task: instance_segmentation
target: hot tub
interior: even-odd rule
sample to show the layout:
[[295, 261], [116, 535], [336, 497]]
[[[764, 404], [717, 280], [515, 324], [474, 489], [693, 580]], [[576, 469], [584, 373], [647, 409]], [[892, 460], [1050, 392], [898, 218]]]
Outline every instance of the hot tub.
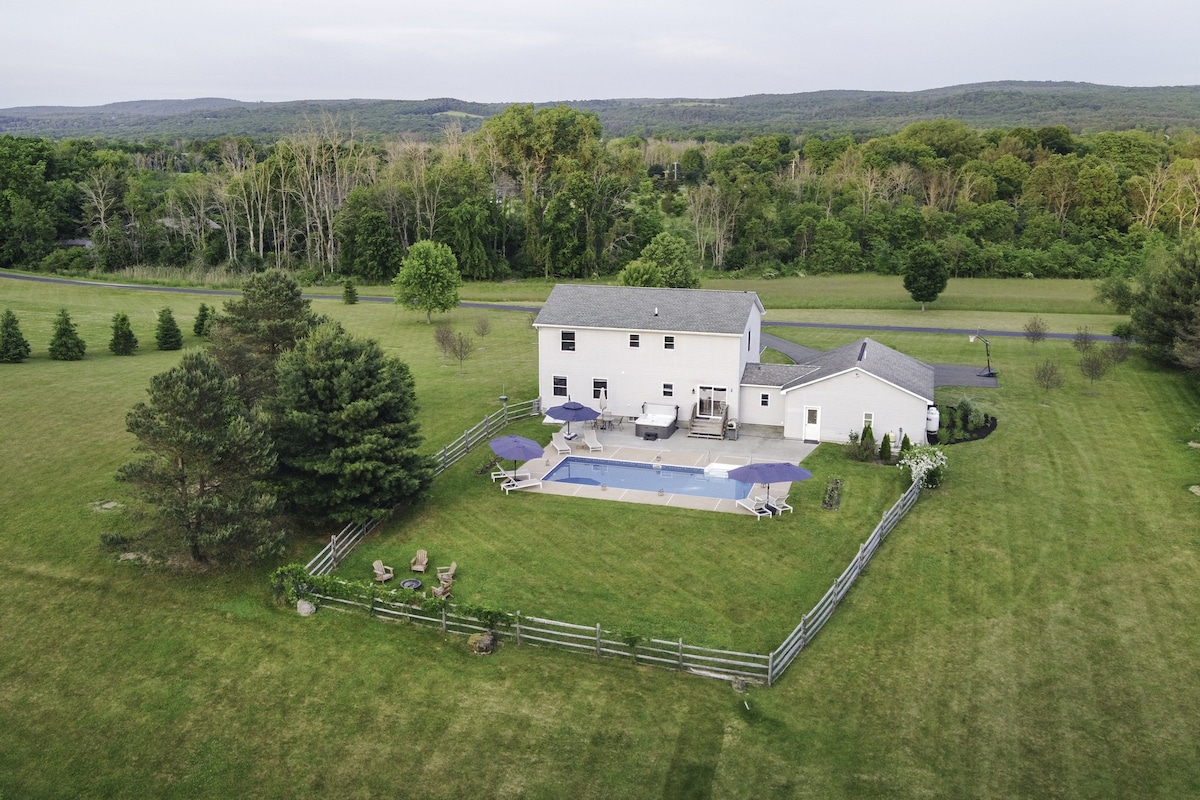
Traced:
[[677, 428], [677, 420], [678, 406], [673, 406], [647, 403], [643, 405], [643, 414], [634, 420], [636, 436], [643, 439], [648, 438], [648, 434], [653, 434], [653, 438], [660, 439], [668, 439]]

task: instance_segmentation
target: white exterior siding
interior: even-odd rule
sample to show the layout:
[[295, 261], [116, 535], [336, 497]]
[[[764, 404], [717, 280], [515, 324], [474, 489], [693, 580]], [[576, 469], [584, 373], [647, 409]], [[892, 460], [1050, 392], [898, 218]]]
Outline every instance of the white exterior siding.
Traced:
[[[598, 408], [593, 392], [593, 379], [607, 379], [608, 408], [614, 415], [637, 416], [646, 402], [679, 405], [679, 419], [687, 419], [696, 400], [695, 388], [701, 384], [727, 387], [732, 416], [736, 416], [740, 378], [745, 362], [746, 336], [655, 331], [578, 329], [544, 326], [538, 328], [540, 361], [539, 370], [539, 391], [544, 407], [561, 404], [567, 398], [553, 395], [553, 377], [566, 376], [570, 399]], [[562, 330], [575, 331], [575, 351], [563, 351], [561, 347]], [[673, 384], [673, 397], [663, 396], [663, 384]], [[674, 336], [674, 349], [666, 349], [663, 344], [666, 336]], [[633, 348], [629, 343], [631, 333], [639, 336], [639, 347]], [[755, 348], [757, 336], [751, 331], [750, 346]], [[757, 359], [756, 350], [749, 360]]]
[[859, 368], [807, 385], [788, 390], [785, 395], [788, 412], [784, 435], [788, 438], [804, 438], [800, 426], [805, 406], [820, 407], [820, 436], [822, 441], [848, 442], [850, 431], [862, 431], [864, 412], [873, 414], [873, 434], [878, 442], [886, 432], [892, 434], [893, 442], [898, 446], [901, 433], [906, 433], [914, 443], [924, 443], [923, 435], [928, 404], [926, 400], [879, 379]]
[[[779, 386], [769, 386], [742, 385], [740, 392], [740, 415], [735, 415], [741, 424], [783, 427], [784, 421], [785, 399]], [[762, 395], [767, 395], [768, 405], [764, 407], [762, 403]]]

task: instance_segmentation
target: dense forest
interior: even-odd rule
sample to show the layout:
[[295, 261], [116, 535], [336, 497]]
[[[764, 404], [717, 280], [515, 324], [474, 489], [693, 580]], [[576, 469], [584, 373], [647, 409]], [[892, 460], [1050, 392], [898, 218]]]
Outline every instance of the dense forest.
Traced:
[[933, 244], [954, 276], [1096, 277], [1137, 274], [1149, 253], [1170, 247], [1200, 225], [1200, 137], [1125, 130], [1076, 135], [1061, 125], [980, 130], [947, 118], [916, 122], [891, 135], [866, 138], [765, 135], [733, 143], [636, 137], [605, 138], [597, 115], [566, 106], [511, 106], [470, 133], [451, 125], [435, 139], [365, 140], [330, 118], [266, 145], [242, 137], [163, 143], [0, 136], [0, 267], [62, 272], [113, 271], [138, 264], [225, 266], [237, 273], [278, 266], [299, 271], [309, 282], [351, 275], [372, 283], [390, 280], [413, 242], [440, 241], [454, 250], [463, 278], [476, 281], [519, 276], [574, 278], [613, 275], [664, 230], [689, 243], [695, 266], [709, 274], [743, 271], [759, 274], [846, 272], [902, 273], [914, 247]]
[[[913, 92], [893, 92], [840, 90], [723, 98], [571, 100], [569, 106], [596, 114], [608, 139], [631, 136], [730, 142], [759, 135], [830, 136], [849, 132], [860, 139], [895, 133], [913, 122], [934, 118], [957, 119], [976, 129], [1063, 125], [1078, 133], [1136, 129], [1172, 134], [1200, 130], [1200, 86], [1118, 87], [1083, 83], [1009, 81], [961, 85]], [[313, 100], [282, 102], [248, 102], [219, 98], [185, 100], [133, 101], [94, 107], [28, 107], [0, 109], [0, 133], [53, 138], [198, 139], [232, 136], [270, 143], [326, 115], [338, 116], [365, 138], [393, 138], [405, 134], [435, 137], [448, 122], [457, 122], [464, 131], [477, 131], [485, 120], [503, 112], [510, 103], [477, 103], [448, 98], [420, 100]]]

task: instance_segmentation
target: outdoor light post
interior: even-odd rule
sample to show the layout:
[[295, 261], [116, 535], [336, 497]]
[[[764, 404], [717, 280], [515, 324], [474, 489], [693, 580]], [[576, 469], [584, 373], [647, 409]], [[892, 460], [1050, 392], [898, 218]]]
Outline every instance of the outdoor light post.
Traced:
[[972, 344], [977, 339], [981, 340], [985, 345], [987, 364], [985, 371], [978, 373], [982, 377], [996, 377], [997, 373], [992, 370], [990, 362], [990, 341], [978, 333], [973, 335], [969, 335], [969, 340]]

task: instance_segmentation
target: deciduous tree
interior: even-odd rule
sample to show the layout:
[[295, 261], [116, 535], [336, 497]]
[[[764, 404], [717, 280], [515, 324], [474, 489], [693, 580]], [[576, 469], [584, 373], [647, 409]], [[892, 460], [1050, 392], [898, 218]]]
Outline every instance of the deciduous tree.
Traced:
[[903, 280], [904, 289], [909, 292], [913, 300], [921, 303], [921, 310], [925, 311], [925, 303], [935, 301], [948, 284], [949, 274], [943, 258], [936, 248], [928, 244], [923, 244], [915, 247], [909, 252], [908, 261]]
[[459, 301], [458, 291], [461, 281], [454, 254], [447, 245], [424, 240], [413, 245], [407, 257], [403, 261], [400, 272], [393, 281], [396, 302], [426, 312], [427, 323], [431, 323], [431, 315], [433, 311], [444, 312], [455, 308]]

